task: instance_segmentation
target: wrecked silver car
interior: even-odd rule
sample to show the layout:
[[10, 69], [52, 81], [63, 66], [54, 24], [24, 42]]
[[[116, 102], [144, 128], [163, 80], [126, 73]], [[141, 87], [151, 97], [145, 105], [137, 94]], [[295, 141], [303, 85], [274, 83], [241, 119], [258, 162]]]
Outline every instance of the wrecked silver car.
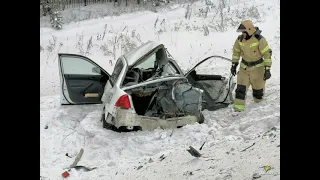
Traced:
[[163, 45], [157, 42], [149, 41], [132, 51], [123, 55], [117, 60], [112, 74], [110, 75], [102, 68], [97, 64], [88, 58], [80, 55], [70, 54], [59, 54], [59, 61], [61, 85], [61, 104], [92, 104], [103, 103], [103, 108], [101, 120], [105, 128], [112, 128], [116, 130], [153, 130], [157, 128], [174, 128], [198, 122], [203, 124], [204, 120], [202, 113], [202, 109], [214, 110], [226, 107], [233, 102], [232, 93], [235, 84], [232, 80], [231, 75], [229, 79], [220, 75], [212, 74], [198, 74], [194, 69], [212, 57], [218, 57], [222, 59], [230, 61], [229, 59], [218, 56], [214, 56], [206, 58], [185, 74]]

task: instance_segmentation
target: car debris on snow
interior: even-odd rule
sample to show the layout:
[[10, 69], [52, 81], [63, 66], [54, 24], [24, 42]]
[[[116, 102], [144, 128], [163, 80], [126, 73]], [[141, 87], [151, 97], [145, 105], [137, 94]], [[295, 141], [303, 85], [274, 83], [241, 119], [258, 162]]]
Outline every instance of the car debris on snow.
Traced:
[[252, 176], [252, 180], [256, 179], [261, 178], [261, 175], [257, 174], [259, 173], [254, 173]]
[[260, 168], [264, 168], [265, 172], [267, 172], [272, 169], [271, 166], [264, 166]]
[[90, 168], [85, 166], [76, 166], [73, 168], [77, 170], [77, 171], [81, 170], [85, 172], [91, 171], [97, 168], [97, 167]]
[[275, 126], [273, 127], [269, 130], [264, 133], [263, 134], [261, 138], [263, 139], [268, 135], [269, 138], [273, 138], [277, 136], [271, 132], [273, 131], [277, 131], [277, 129]]
[[70, 175], [68, 171], [65, 171], [62, 173], [62, 177], [65, 178], [69, 177]]
[[191, 146], [188, 147], [191, 148], [186, 150], [193, 156], [196, 157], [201, 157], [201, 154], [195, 149]]
[[166, 157], [164, 157], [164, 154], [160, 156], [160, 161], [164, 160]]
[[70, 158], [72, 158], [67, 152], [65, 155]]
[[240, 151], [241, 152], [243, 152], [252, 147], [256, 144], [254, 142], [252, 145]]
[[189, 175], [193, 175], [193, 172], [191, 171], [187, 171], [182, 174], [186, 176]]
[[199, 149], [199, 150], [203, 150], [202, 149], [205, 144], [207, 140], [205, 141], [204, 142]]
[[[68, 171], [64, 171], [62, 175], [65, 178], [69, 177], [71, 175], [67, 172], [69, 171], [73, 168], [78, 171], [81, 170], [85, 172], [91, 171], [97, 168], [97, 167], [90, 168], [85, 166], [77, 165], [80, 160], [82, 156], [84, 151], [83, 148], [81, 148], [74, 161], [70, 166], [65, 169], [68, 169]], [[71, 158], [73, 158], [69, 156], [67, 152], [66, 155], [67, 157]]]
[[69, 169], [76, 167], [77, 164], [80, 160], [82, 156], [84, 151], [82, 147], [80, 150], [80, 151], [76, 157], [74, 161], [69, 167]]

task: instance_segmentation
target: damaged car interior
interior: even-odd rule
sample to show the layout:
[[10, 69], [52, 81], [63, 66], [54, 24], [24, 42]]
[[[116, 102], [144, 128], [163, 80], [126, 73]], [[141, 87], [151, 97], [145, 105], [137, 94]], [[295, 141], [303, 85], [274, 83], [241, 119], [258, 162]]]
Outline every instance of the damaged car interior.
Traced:
[[[161, 48], [150, 54], [145, 56], [143, 60], [139, 62], [127, 71], [127, 73], [123, 82], [123, 87], [135, 85], [141, 83], [145, 84], [137, 87], [125, 90], [132, 98], [133, 104], [138, 115], [153, 117], [159, 117], [163, 119], [174, 117], [182, 117], [188, 115], [192, 115], [202, 119], [200, 122], [203, 122], [203, 118], [201, 112], [201, 99], [202, 95], [200, 90], [192, 86], [178, 69], [170, 60], [166, 58], [165, 50]], [[159, 77], [178, 77], [173, 79], [165, 78], [156, 82], [148, 83], [149, 80], [157, 79]]]
[[[160, 48], [154, 52], [147, 55], [140, 61], [132, 67], [128, 69], [127, 73], [123, 82], [123, 87], [130, 86], [134, 86], [134, 88], [126, 89], [126, 93], [130, 94], [132, 98], [133, 104], [138, 115], [153, 117], [159, 117], [163, 119], [174, 117], [182, 117], [188, 115], [192, 115], [198, 117], [201, 124], [204, 120], [201, 111], [205, 109], [210, 110], [215, 110], [227, 107], [232, 101], [232, 95], [230, 92], [233, 88], [230, 80], [220, 75], [198, 74], [194, 68], [185, 77], [182, 73], [171, 61], [171, 59], [167, 58], [166, 51]], [[148, 81], [161, 76], [166, 78], [159, 82], [147, 83]], [[179, 79], [170, 79], [169, 77], [180, 77]]]

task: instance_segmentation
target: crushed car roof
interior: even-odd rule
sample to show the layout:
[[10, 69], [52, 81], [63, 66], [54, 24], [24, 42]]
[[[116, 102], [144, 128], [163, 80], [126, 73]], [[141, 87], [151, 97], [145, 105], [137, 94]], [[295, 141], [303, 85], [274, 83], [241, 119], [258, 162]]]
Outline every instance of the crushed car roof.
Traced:
[[145, 43], [133, 50], [122, 56], [127, 60], [128, 66], [131, 66], [147, 53], [160, 46], [163, 46], [163, 44], [153, 41], [149, 41]]

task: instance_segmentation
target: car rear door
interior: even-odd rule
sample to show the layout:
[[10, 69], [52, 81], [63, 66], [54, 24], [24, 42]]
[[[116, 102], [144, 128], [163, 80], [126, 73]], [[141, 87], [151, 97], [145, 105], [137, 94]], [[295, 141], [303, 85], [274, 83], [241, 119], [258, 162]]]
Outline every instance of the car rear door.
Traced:
[[[204, 91], [203, 96], [204, 101], [203, 106], [204, 109], [213, 110], [228, 106], [228, 105], [232, 100], [232, 92], [235, 85], [232, 80], [233, 80], [231, 75], [229, 79], [217, 73], [217, 70], [221, 72], [221, 68], [229, 65], [228, 63], [224, 65], [219, 60], [231, 61], [230, 59], [220, 56], [211, 56], [206, 58], [195, 65], [192, 69], [188, 71], [185, 75], [188, 79], [190, 83]], [[202, 68], [208, 70], [204, 73], [195, 71]], [[215, 61], [219, 61], [218, 63], [214, 64]]]

